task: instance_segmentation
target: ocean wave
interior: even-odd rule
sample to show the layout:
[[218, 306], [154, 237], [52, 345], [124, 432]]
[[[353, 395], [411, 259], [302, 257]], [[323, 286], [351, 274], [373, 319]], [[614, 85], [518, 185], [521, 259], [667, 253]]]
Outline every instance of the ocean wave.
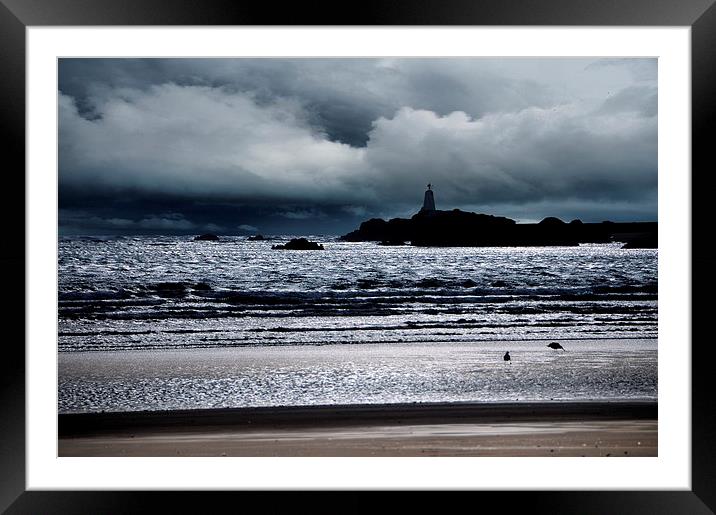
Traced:
[[88, 301], [111, 300], [116, 300], [127, 299], [132, 296], [131, 292], [124, 290], [95, 290], [91, 291], [73, 291], [59, 292], [58, 297], [58, 301]]
[[531, 300], [517, 297], [511, 299], [423, 297], [393, 299], [379, 298], [320, 298], [310, 299], [297, 297], [285, 298], [250, 297], [234, 303], [219, 301], [207, 302], [203, 299], [193, 302], [182, 299], [172, 299], [145, 301], [98, 301], [87, 303], [70, 302], [59, 305], [60, 319], [128, 320], [217, 319], [252, 317], [257, 318], [312, 318], [369, 317], [417, 314], [421, 315], [460, 316], [480, 315], [527, 316], [546, 314], [578, 315], [582, 317], [601, 315], [627, 315], [637, 317], [655, 317], [657, 312], [655, 299], [645, 296], [616, 301], [610, 295], [599, 298], [591, 297], [581, 302], [570, 299], [554, 298]]
[[[88, 300], [115, 299], [153, 295], [175, 295], [190, 294], [240, 303], [250, 302], [256, 299], [264, 299], [269, 303], [285, 300], [325, 297], [355, 297], [373, 294], [377, 297], [393, 297], [422, 295], [461, 296], [469, 295], [484, 296], [526, 296], [530, 295], [583, 297], [591, 295], [624, 294], [658, 294], [658, 286], [656, 282], [618, 284], [567, 285], [563, 286], [522, 285], [512, 284], [502, 280], [490, 280], [479, 283], [469, 278], [443, 280], [429, 277], [410, 281], [391, 279], [360, 278], [354, 281], [335, 282], [327, 286], [316, 285], [310, 289], [287, 289], [279, 283], [274, 290], [258, 289], [239, 289], [230, 285], [212, 284], [208, 281], [169, 281], [144, 284], [124, 285], [116, 289], [98, 288], [84, 284], [60, 288], [59, 300]], [[302, 276], [287, 277], [286, 282], [301, 284]]]
[[[624, 252], [615, 247], [552, 249], [444, 249], [382, 246], [371, 244], [332, 242], [324, 253], [273, 252], [268, 244], [245, 242], [245, 238], [226, 238], [222, 245], [206, 245], [186, 237], [101, 237], [102, 242], [78, 239], [60, 239], [58, 262], [58, 304], [60, 349], [88, 350], [207, 347], [218, 346], [381, 342], [400, 341], [471, 341], [475, 339], [544, 338], [615, 335], [622, 337], [655, 335], [658, 321], [657, 253], [653, 251]], [[326, 244], [328, 238], [313, 238]]]

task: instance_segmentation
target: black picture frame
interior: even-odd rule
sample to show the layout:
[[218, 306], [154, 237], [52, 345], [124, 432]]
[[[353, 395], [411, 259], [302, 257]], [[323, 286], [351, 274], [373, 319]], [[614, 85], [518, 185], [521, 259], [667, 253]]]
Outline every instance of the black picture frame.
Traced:
[[[713, 191], [714, 159], [708, 130], [716, 111], [716, 0], [441, 0], [365, 1], [355, 5], [332, 1], [292, 2], [285, 5], [231, 0], [0, 0], [0, 139], [3, 143], [4, 182], [7, 193], [2, 203], [5, 249], [0, 255], [5, 287], [14, 292], [12, 306], [6, 309], [0, 380], [0, 509], [12, 514], [27, 513], [139, 513], [160, 508], [162, 512], [201, 513], [219, 511], [207, 507], [236, 502], [239, 495], [243, 504], [260, 493], [236, 492], [127, 492], [25, 491], [25, 331], [18, 321], [25, 318], [24, 287], [25, 273], [25, 224], [19, 222], [20, 213], [25, 213], [25, 29], [30, 26], [143, 25], [432, 25], [691, 26], [692, 116], [692, 276], [698, 280], [692, 281], [692, 489], [688, 491], [589, 491], [471, 492], [470, 504], [495, 501], [504, 509], [548, 513], [604, 514], [609, 513], [714, 513], [716, 507], [716, 425], [711, 407], [710, 340], [703, 331], [710, 307], [707, 294], [714, 291], [716, 260], [708, 249], [709, 217], [706, 200], [700, 197]], [[294, 492], [283, 502], [300, 503], [304, 493]], [[416, 492], [412, 499], [420, 503], [423, 492]], [[450, 504], [457, 507], [460, 497], [451, 497]], [[369, 506], [359, 500], [354, 506]]]

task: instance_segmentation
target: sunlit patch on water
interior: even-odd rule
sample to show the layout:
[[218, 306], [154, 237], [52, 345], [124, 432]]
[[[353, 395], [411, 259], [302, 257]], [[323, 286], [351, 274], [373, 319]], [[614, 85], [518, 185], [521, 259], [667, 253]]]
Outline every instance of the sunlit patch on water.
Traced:
[[[217, 242], [195, 242], [189, 237], [132, 237], [96, 239], [61, 238], [59, 249], [59, 406], [61, 411], [110, 410], [383, 402], [482, 401], [657, 398], [657, 250], [624, 250], [615, 245], [550, 248], [439, 248], [389, 247], [368, 243], [346, 243], [316, 236], [310, 239], [324, 243], [325, 251], [274, 251], [270, 242], [251, 242], [236, 237]], [[547, 350], [548, 341], [561, 341], [568, 352]], [[511, 350], [512, 363], [502, 362], [504, 351]]]
[[[569, 351], [553, 351], [539, 342], [481, 342], [469, 344], [402, 344], [261, 347], [192, 350], [62, 353], [59, 357], [60, 376], [59, 407], [62, 412], [208, 408], [221, 407], [412, 402], [578, 400], [615, 399], [655, 399], [657, 394], [656, 340], [605, 340], [564, 342]], [[505, 349], [510, 349], [512, 363], [502, 362]]]

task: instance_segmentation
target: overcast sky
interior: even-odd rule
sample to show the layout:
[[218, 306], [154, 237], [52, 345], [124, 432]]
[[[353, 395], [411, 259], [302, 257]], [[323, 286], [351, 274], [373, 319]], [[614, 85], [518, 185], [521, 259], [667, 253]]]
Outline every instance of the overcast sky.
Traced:
[[371, 217], [410, 216], [420, 209], [426, 183], [432, 182], [438, 209], [462, 209], [510, 217], [524, 223], [548, 216], [587, 221], [657, 220], [657, 59], [495, 59], [474, 58], [382, 59], [61, 59], [59, 66], [59, 185], [60, 231], [65, 234], [186, 233], [343, 234]]

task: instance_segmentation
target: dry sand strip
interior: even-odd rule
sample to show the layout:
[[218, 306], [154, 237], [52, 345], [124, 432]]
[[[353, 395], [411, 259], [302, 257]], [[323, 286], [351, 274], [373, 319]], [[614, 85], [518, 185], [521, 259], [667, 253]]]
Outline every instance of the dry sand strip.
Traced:
[[505, 456], [657, 456], [657, 406], [655, 402], [551, 402], [547, 403], [458, 403], [291, 407], [287, 408], [251, 408], [158, 412], [59, 415], [59, 456]]
[[295, 456], [384, 456], [396, 457], [419, 456], [475, 456], [524, 457], [555, 456], [616, 457], [657, 456], [657, 420], [608, 420], [607, 421], [482, 424], [457, 424], [351, 427], [324, 429], [233, 430], [210, 428], [187, 431], [144, 432], [134, 435], [101, 435], [60, 438], [59, 443], [59, 456], [144, 456], [245, 456], [284, 457]]

